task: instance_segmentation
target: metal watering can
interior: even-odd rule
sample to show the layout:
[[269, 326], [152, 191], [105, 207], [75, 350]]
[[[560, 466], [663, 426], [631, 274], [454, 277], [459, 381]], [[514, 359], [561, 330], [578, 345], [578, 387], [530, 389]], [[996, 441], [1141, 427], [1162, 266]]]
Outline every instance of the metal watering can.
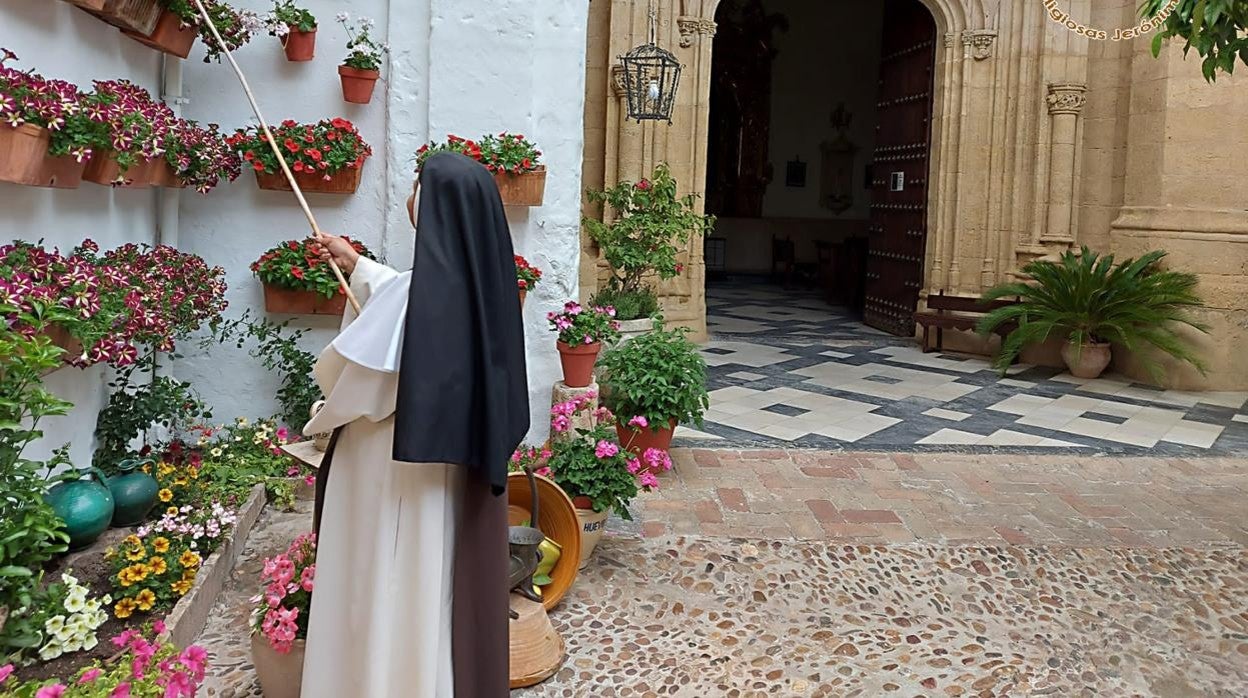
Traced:
[[[542, 553], [539, 547], [545, 540], [545, 535], [537, 526], [539, 511], [538, 491], [534, 474], [531, 466], [526, 466], [525, 471], [531, 491], [532, 512], [530, 520], [531, 526], [510, 526], [508, 536], [510, 553], [509, 590], [517, 592], [526, 598], [539, 603], [543, 600], [534, 590], [533, 577], [542, 559]], [[514, 611], [510, 611], [511, 618], [516, 619], [519, 615]]]

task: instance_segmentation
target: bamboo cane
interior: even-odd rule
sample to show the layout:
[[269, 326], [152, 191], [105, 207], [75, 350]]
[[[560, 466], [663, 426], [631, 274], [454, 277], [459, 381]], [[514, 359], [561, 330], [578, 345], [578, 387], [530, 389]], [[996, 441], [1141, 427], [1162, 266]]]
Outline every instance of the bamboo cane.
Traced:
[[[319, 227], [309, 206], [269, 128], [268, 124], [261, 112], [254, 95], [244, 74], [219, 33], [201, 0], [193, 0], [200, 15], [206, 23], [217, 44], [241, 83], [253, 111], [259, 122], [263, 132], [312, 229], [314, 238], [319, 239], [325, 234]], [[355, 312], [359, 314], [361, 307], [349, 286], [340, 268], [331, 257], [329, 263], [336, 278]]]

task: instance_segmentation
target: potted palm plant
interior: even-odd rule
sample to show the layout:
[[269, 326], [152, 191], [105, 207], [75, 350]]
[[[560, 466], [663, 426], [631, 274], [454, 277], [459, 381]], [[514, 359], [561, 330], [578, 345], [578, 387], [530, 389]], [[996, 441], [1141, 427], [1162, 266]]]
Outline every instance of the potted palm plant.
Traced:
[[706, 365], [697, 348], [687, 337], [686, 328], [663, 332], [657, 320], [653, 330], [607, 351], [599, 362], [604, 404], [618, 416], [617, 431], [620, 442], [637, 455], [643, 455], [650, 449], [669, 450], [675, 427], [681, 423], [701, 425], [704, 412], [710, 406], [706, 385]]
[[[1017, 296], [1019, 303], [989, 312], [978, 324], [977, 331], [985, 337], [1006, 323], [1017, 322], [1017, 328], [1007, 335], [995, 360], [996, 367], [1006, 371], [1025, 347], [1054, 338], [1063, 340], [1062, 356], [1073, 376], [1096, 379], [1110, 362], [1112, 344], [1134, 352], [1151, 346], [1204, 372], [1204, 364], [1175, 330], [1177, 325], [1186, 325], [1206, 333], [1207, 327], [1189, 317], [1187, 310], [1204, 306], [1194, 290], [1199, 280], [1194, 274], [1159, 269], [1159, 263], [1167, 253], [1158, 250], [1115, 264], [1115, 256], [1095, 254], [1085, 246], [1079, 253], [1068, 250], [1056, 261], [1036, 260], [1021, 270], [1031, 280], [998, 285], [985, 293], [985, 301]], [[1142, 352], [1139, 359], [1158, 382], [1163, 378], [1158, 363]]]
[[651, 175], [636, 182], [623, 182], [603, 191], [587, 191], [589, 202], [604, 204], [612, 214], [609, 223], [586, 216], [583, 221], [590, 238], [599, 246], [611, 272], [606, 287], [592, 300], [596, 304], [609, 304], [616, 308], [625, 338], [649, 331], [653, 324], [651, 319], [658, 311], [658, 298], [646, 280], [656, 276], [661, 280], [671, 279], [682, 273], [685, 267], [678, 262], [679, 248], [694, 235], [703, 235], [712, 227], [715, 218], [696, 213], [696, 195], [677, 196], [677, 184], [666, 164], [660, 164]]

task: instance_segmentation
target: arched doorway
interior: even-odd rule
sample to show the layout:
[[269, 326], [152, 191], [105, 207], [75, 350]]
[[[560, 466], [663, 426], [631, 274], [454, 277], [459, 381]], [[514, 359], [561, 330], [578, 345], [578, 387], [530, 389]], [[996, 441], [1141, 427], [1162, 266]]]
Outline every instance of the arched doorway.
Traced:
[[707, 211], [720, 218], [707, 247], [708, 299], [714, 299], [716, 281], [730, 280], [735, 287], [734, 303], [740, 307], [742, 282], [768, 280], [773, 286], [748, 307], [786, 302], [774, 286], [820, 294], [843, 313], [891, 334], [909, 335], [923, 282], [929, 199], [928, 190], [937, 27], [930, 11], [918, 0], [723, 0], [716, 11], [710, 87], [706, 182]]

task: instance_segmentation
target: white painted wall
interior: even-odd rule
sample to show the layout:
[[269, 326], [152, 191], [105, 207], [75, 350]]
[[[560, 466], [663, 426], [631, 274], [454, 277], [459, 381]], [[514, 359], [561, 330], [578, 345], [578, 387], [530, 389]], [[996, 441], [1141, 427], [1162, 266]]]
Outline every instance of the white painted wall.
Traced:
[[[403, 205], [412, 184], [415, 149], [450, 132], [470, 136], [505, 130], [523, 133], [538, 143], [548, 167], [545, 206], [507, 211], [517, 251], [544, 270], [543, 283], [527, 298], [525, 322], [534, 428], [530, 440], [545, 438], [551, 385], [560, 375], [553, 337], [546, 328], [545, 312], [576, 296], [587, 6], [584, 0], [471, 0], [304, 0], [320, 21], [316, 59], [307, 63], [287, 63], [275, 38], [260, 36], [236, 54], [270, 122], [343, 116], [355, 122], [374, 149], [355, 197], [308, 195], [322, 229], [359, 238], [401, 270], [410, 265], [413, 233]], [[280, 241], [306, 235], [308, 228], [291, 194], [257, 190], [252, 173], [207, 195], [181, 192], [179, 247], [227, 269], [231, 317], [249, 308], [262, 311], [262, 291], [247, 266], [265, 250]], [[158, 95], [159, 55], [121, 36], [116, 30], [62, 2], [24, 0], [0, 7], [0, 41], [41, 72], [87, 83], [92, 78], [128, 77]], [[0, 185], [0, 240], [19, 238], [71, 246], [89, 234], [107, 248], [126, 241], [151, 242], [156, 236], [155, 193], [116, 191], [88, 184], [78, 191], [56, 191]], [[231, 345], [204, 352], [185, 345], [174, 374], [195, 384], [221, 418], [274, 413], [276, 378]], [[370, 106], [343, 103], [336, 68], [344, 54], [345, 34], [333, 18], [340, 11], [372, 17], [394, 50]], [[241, 89], [226, 64], [202, 64], [203, 49], [198, 45], [184, 65], [184, 116], [232, 129], [253, 119]], [[103, 402], [103, 369], [84, 372], [66, 368], [50, 377], [49, 386], [78, 405], [72, 418], [50, 426], [48, 443], [73, 442], [77, 460], [88, 461], [95, 416]], [[337, 324], [327, 319], [295, 318], [291, 324], [313, 328], [306, 346], [315, 352], [333, 337]], [[269, 7], [263, 0], [242, 0], [236, 4], [261, 12]]]

